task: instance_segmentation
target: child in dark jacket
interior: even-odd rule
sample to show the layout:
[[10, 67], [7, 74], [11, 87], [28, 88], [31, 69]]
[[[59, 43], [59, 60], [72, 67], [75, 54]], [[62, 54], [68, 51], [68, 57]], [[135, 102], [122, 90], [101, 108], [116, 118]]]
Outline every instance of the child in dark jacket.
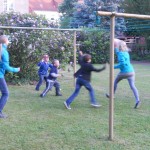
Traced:
[[74, 92], [64, 103], [64, 104], [67, 109], [71, 109], [70, 105], [75, 98], [79, 93], [81, 87], [84, 86], [89, 92], [90, 96], [91, 106], [95, 107], [99, 107], [102, 105], [98, 105], [95, 98], [94, 91], [90, 83], [91, 79], [91, 73], [92, 71], [99, 72], [100, 72], [106, 68], [106, 66], [101, 67], [103, 68], [97, 69], [91, 64], [91, 55], [87, 54], [86, 54], [83, 56], [83, 60], [81, 64], [80, 63], [81, 67], [74, 75], [77, 79], [76, 82], [76, 87]]
[[59, 77], [62, 75], [58, 74], [59, 60], [54, 59], [56, 60], [53, 61], [53, 65], [51, 69], [48, 77], [47, 80], [46, 88], [45, 89], [40, 96], [43, 97], [47, 95], [45, 94], [49, 93], [47, 92], [51, 90], [54, 85], [56, 92], [56, 96], [62, 96], [62, 94], [60, 92], [60, 85], [58, 81], [57, 82], [57, 77]]
[[39, 68], [38, 72], [39, 78], [39, 80], [36, 86], [35, 90], [39, 91], [39, 89], [43, 82], [44, 79], [46, 83], [46, 79], [48, 75], [48, 69], [51, 68], [52, 68], [52, 64], [49, 63], [49, 56], [48, 55], [44, 55], [42, 60], [38, 63]]

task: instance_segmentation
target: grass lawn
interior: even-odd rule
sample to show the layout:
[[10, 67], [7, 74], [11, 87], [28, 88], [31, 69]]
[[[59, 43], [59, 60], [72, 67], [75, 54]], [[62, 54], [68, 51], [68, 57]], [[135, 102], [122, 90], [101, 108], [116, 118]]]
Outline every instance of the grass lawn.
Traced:
[[[142, 103], [140, 109], [133, 109], [135, 102], [132, 92], [126, 80], [121, 81], [115, 96], [114, 119], [114, 141], [108, 141], [109, 129], [109, 102], [105, 95], [109, 88], [109, 69], [106, 70], [100, 73], [93, 73], [92, 78], [92, 84], [95, 90], [95, 94], [98, 102], [102, 104], [102, 107], [97, 109], [91, 107], [90, 105], [88, 91], [82, 88], [79, 95], [71, 105], [71, 110], [66, 110], [63, 104], [64, 100], [70, 96], [74, 89], [73, 84], [72, 72], [64, 72], [65, 76], [59, 80], [61, 84], [63, 97], [55, 97], [55, 90], [50, 91], [46, 97], [42, 98], [38, 97], [44, 88], [44, 84], [39, 92], [35, 91], [35, 86], [31, 85], [19, 86], [9, 86], [10, 94], [9, 100], [6, 105], [4, 111], [9, 117], [6, 119], [0, 119], [0, 150], [149, 150], [150, 148], [150, 64], [133, 64], [136, 72], [136, 85], [139, 91]], [[115, 76], [119, 71], [115, 70]]]

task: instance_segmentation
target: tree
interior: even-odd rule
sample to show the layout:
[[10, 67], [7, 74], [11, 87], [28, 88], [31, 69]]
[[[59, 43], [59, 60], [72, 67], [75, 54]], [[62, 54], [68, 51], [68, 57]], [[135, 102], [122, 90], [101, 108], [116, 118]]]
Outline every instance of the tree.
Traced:
[[100, 0], [84, 0], [84, 3], [82, 4], [76, 4], [75, 7], [73, 14], [73, 16], [70, 23], [70, 27], [75, 28], [86, 27], [93, 28], [95, 27], [97, 22], [96, 23], [96, 18], [98, 22], [98, 19], [101, 17], [96, 16], [96, 11], [98, 11], [102, 1]]
[[150, 1], [148, 0], [140, 1], [142, 0], [125, 0], [122, 4], [123, 9], [124, 7], [125, 12], [130, 13], [141, 14], [150, 15]]
[[[121, 9], [120, 4], [123, 0], [84, 0], [84, 2], [83, 4], [68, 2], [68, 3], [67, 5], [67, 0], [65, 0], [62, 6], [63, 6], [63, 8], [66, 6], [68, 8], [68, 5], [70, 6], [70, 3], [74, 4], [72, 7], [71, 12], [70, 9], [63, 9], [62, 10], [64, 11], [60, 11], [64, 13], [63, 16], [65, 18], [64, 20], [68, 19], [67, 22], [67, 27], [76, 28], [84, 27], [91, 28], [99, 27], [99, 29], [106, 29], [106, 30], [110, 29], [110, 18], [108, 17], [101, 17], [95, 14], [99, 10], [110, 11], [123, 12], [123, 9]], [[116, 18], [116, 34], [122, 34], [122, 32], [126, 30], [124, 19], [125, 18]], [[62, 22], [61, 23], [62, 25]]]
[[62, 13], [62, 17], [59, 19], [61, 20], [60, 24], [62, 28], [68, 28], [70, 23], [70, 20], [73, 15], [74, 8], [76, 4], [78, 1], [79, 0], [64, 0], [63, 2], [59, 7], [59, 12]]
[[[122, 2], [122, 5], [121, 5], [123, 9], [124, 9], [126, 13], [139, 14], [150, 15], [150, 1], [148, 0], [140, 1], [142, 0], [125, 0], [123, 4]], [[150, 22], [149, 20], [135, 19], [126, 19], [127, 32], [128, 30], [127, 34], [138, 35], [145, 35], [150, 33]]]

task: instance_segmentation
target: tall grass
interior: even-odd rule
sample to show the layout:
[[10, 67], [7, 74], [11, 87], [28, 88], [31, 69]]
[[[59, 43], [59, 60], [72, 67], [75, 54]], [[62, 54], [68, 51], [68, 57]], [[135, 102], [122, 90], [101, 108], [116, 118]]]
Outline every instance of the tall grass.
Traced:
[[[43, 85], [39, 92], [35, 91], [35, 86], [31, 85], [17, 86], [9, 86], [10, 94], [9, 100], [4, 110], [5, 113], [10, 116], [6, 119], [0, 119], [0, 150], [128, 150], [148, 150], [150, 147], [150, 78], [150, 65], [138, 64], [133, 64], [136, 72], [136, 85], [139, 91], [142, 103], [140, 109], [133, 109], [135, 102], [132, 92], [126, 80], [120, 82], [115, 96], [114, 117], [114, 141], [108, 141], [109, 128], [108, 124], [109, 116], [109, 100], [105, 98], [105, 94], [109, 89], [109, 69], [106, 70], [100, 73], [92, 73], [92, 84], [95, 90], [95, 94], [98, 102], [102, 104], [102, 108], [95, 109], [90, 106], [88, 91], [82, 88], [79, 95], [71, 105], [72, 110], [66, 110], [63, 104], [63, 101], [70, 96], [74, 89], [73, 84], [72, 72], [63, 72], [65, 77], [59, 79], [61, 86], [63, 97], [55, 97], [55, 90], [50, 91], [46, 97], [40, 98], [39, 96], [45, 85]], [[118, 70], [115, 70], [115, 75], [117, 74]]]

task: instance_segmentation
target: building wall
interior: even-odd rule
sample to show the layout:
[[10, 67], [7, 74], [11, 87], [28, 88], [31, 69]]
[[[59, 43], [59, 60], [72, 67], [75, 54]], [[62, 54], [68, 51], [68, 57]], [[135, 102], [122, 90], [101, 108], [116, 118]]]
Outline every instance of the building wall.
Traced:
[[25, 13], [29, 13], [29, 0], [14, 0], [14, 9], [16, 12]]
[[5, 12], [3, 11], [7, 12], [12, 11], [23, 13], [29, 13], [29, 0], [0, 0], [0, 12]]
[[0, 0], [0, 12], [3, 12], [3, 0]]

